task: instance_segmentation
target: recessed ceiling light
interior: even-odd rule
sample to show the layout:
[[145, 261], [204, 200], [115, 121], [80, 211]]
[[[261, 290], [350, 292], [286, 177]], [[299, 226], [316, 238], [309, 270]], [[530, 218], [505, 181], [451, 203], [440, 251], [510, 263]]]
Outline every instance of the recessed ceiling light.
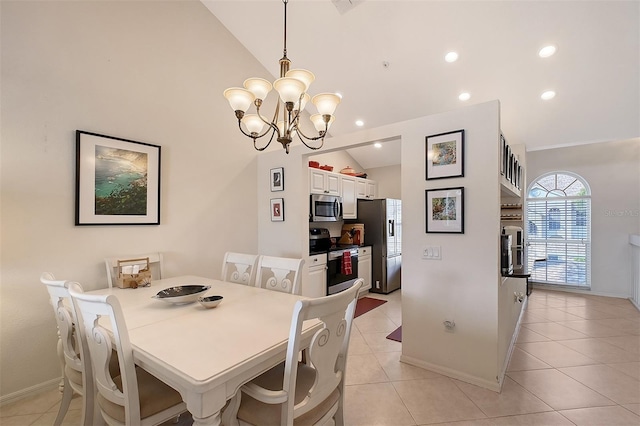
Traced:
[[556, 93], [554, 91], [550, 90], [548, 91], [546, 91], [541, 94], [541, 99], [545, 100], [549, 100], [555, 97]]
[[464, 101], [465, 101], [469, 100], [471, 96], [470, 93], [466, 92], [464, 92], [459, 95], [459, 100]]
[[355, 124], [357, 125], [355, 126], [362, 127], [364, 124], [365, 123], [361, 120], [356, 120]]
[[447, 53], [445, 56], [445, 60], [448, 62], [454, 62], [458, 59], [458, 55], [459, 56], [457, 52], [452, 51], [452, 52]]
[[555, 53], [557, 49], [555, 45], [549, 45], [540, 49], [538, 55], [542, 58], [546, 58], [551, 56]]
[[374, 147], [379, 149], [380, 148], [382, 147], [382, 144], [378, 142], [374, 144]]

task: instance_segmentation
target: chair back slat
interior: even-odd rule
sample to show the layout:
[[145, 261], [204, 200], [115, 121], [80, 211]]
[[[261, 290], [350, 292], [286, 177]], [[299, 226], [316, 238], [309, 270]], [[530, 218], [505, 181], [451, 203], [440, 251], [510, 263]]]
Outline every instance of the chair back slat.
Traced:
[[222, 275], [221, 279], [224, 281], [253, 286], [255, 285], [256, 267], [258, 255], [230, 252], [226, 252], [224, 257], [222, 271]]
[[301, 291], [301, 273], [304, 260], [300, 259], [265, 256], [260, 256], [258, 259], [256, 285], [258, 287], [299, 295]]

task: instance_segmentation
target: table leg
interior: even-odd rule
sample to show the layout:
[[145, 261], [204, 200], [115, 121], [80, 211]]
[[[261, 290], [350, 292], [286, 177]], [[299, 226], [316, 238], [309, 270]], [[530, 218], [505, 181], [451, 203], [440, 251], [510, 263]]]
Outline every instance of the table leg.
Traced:
[[192, 416], [194, 421], [193, 424], [195, 426], [218, 426], [222, 424], [221, 421], [221, 416], [219, 411], [214, 414], [214, 415], [204, 418], [197, 417], [194, 415]]
[[221, 417], [221, 412], [226, 402], [225, 385], [200, 393], [196, 391], [188, 391], [182, 394], [188, 410], [192, 415], [194, 421], [193, 426], [218, 426], [222, 424]]

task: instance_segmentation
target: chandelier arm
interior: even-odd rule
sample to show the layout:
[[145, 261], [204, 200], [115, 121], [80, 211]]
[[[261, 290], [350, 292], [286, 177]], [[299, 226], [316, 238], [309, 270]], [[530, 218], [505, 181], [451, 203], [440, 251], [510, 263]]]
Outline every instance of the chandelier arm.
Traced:
[[269, 146], [272, 141], [275, 134], [275, 132], [272, 132], [271, 138], [270, 138], [268, 143], [263, 147], [259, 149], [256, 143], [256, 138], [253, 138], [254, 149], [258, 151], [263, 151]]
[[320, 139], [321, 139], [321, 141], [320, 146], [316, 147], [311, 146], [307, 144], [301, 135], [301, 133], [298, 128], [296, 133], [301, 142], [308, 148], [312, 150], [317, 150], [322, 148], [324, 143], [324, 134], [321, 136], [313, 138], [307, 138], [306, 136], [302, 135], [306, 139], [310, 141], [314, 141]]
[[304, 134], [300, 128], [296, 125], [295, 127], [296, 133], [297, 133], [299, 138], [302, 140], [302, 137], [310, 141], [314, 141], [322, 139], [323, 141], [327, 132], [326, 130], [322, 131], [319, 132], [319, 136], [315, 137], [310, 137]]

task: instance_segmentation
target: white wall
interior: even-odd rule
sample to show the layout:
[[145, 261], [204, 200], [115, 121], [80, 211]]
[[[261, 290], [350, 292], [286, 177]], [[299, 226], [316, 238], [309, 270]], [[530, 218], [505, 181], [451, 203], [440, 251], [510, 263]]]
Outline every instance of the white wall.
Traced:
[[377, 181], [377, 198], [388, 198], [401, 199], [401, 165], [394, 165], [392, 166], [379, 167], [366, 170], [368, 174], [367, 178]]
[[552, 171], [567, 171], [575, 173], [584, 178], [590, 186], [592, 194], [592, 248], [591, 255], [592, 263], [591, 294], [630, 298], [632, 294], [632, 270], [628, 267], [632, 262], [632, 257], [629, 235], [640, 233], [640, 139], [633, 140], [599, 143], [531, 152], [527, 152], [527, 186], [543, 174]]
[[[2, 112], [1, 205], [0, 368], [2, 375], [0, 394], [4, 401], [41, 385], [56, 384], [61, 374], [56, 352], [56, 333], [53, 312], [38, 276], [48, 270], [60, 278], [80, 281], [87, 290], [106, 286], [106, 275], [102, 260], [105, 256], [159, 250], [165, 253], [166, 275], [192, 274], [219, 277], [223, 253], [227, 250], [257, 252], [256, 154], [249, 139], [239, 136], [233, 113], [222, 95], [224, 88], [242, 83], [243, 74], [272, 78], [199, 1], [171, 2], [65, 2], [1, 1], [1, 108]], [[162, 179], [161, 226], [74, 227], [75, 133], [79, 129], [162, 145]]]
[[[416, 119], [327, 139], [324, 149], [331, 150], [387, 138], [400, 138], [402, 143], [401, 191], [403, 203], [403, 360], [439, 371], [490, 388], [497, 389], [498, 361], [497, 350], [499, 262], [499, 215], [500, 195], [498, 183], [499, 163], [499, 102], [494, 101], [450, 112]], [[425, 136], [458, 129], [466, 130], [465, 177], [425, 182]], [[425, 189], [465, 186], [465, 234], [425, 234]], [[258, 175], [267, 175], [269, 168], [286, 165], [287, 187], [293, 192], [288, 192], [285, 204], [288, 216], [290, 209], [297, 214], [307, 212], [308, 194], [307, 162], [308, 150], [296, 146], [288, 156], [276, 153], [260, 156], [258, 160]], [[296, 255], [306, 255], [300, 242], [309, 225], [297, 217], [279, 224], [267, 222], [268, 212], [260, 212], [260, 250], [276, 254], [295, 253], [296, 246], [301, 248]], [[442, 261], [427, 261], [420, 258], [425, 245], [442, 246]], [[273, 193], [268, 192], [268, 187], [262, 186], [258, 191], [259, 209], [264, 209]], [[446, 333], [441, 322], [450, 318], [458, 324], [454, 333]]]

